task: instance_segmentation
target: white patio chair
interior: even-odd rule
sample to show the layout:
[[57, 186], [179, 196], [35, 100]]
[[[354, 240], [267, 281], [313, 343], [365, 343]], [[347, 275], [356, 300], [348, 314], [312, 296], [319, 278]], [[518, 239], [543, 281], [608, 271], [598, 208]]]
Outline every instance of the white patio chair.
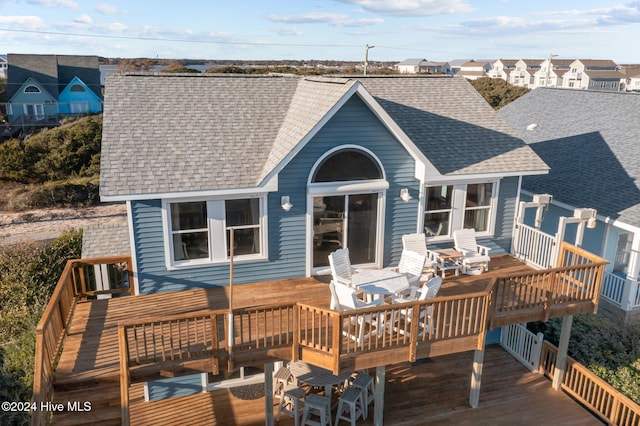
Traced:
[[462, 272], [469, 275], [476, 275], [488, 271], [488, 264], [490, 260], [488, 253], [491, 248], [477, 244], [474, 229], [467, 228], [454, 231], [453, 235], [454, 239], [454, 246], [456, 250], [462, 254], [461, 265], [462, 263]]
[[[423, 285], [417, 299], [394, 298], [393, 303], [402, 303], [416, 301], [422, 301], [436, 297], [442, 284], [442, 278], [437, 276], [432, 278]], [[420, 331], [418, 336], [422, 336], [426, 332], [432, 329], [432, 306], [426, 307], [422, 306], [420, 309], [420, 313], [418, 319], [418, 327]], [[408, 309], [401, 309], [399, 312], [399, 319], [394, 330], [401, 334], [405, 334], [405, 329], [410, 330], [410, 325], [413, 320], [413, 308]], [[399, 327], [401, 323], [406, 323], [406, 327]]]
[[[356, 290], [344, 284], [338, 283], [331, 281], [330, 288], [332, 295], [332, 299], [335, 298], [335, 301], [332, 300], [333, 309], [343, 312], [354, 311], [358, 309], [366, 308], [383, 304], [383, 300], [376, 299], [370, 302], [364, 302], [357, 298]], [[342, 334], [355, 341], [358, 346], [364, 341], [364, 339], [374, 332], [377, 327], [378, 319], [375, 315], [368, 314], [364, 315], [358, 315], [353, 319], [351, 323], [346, 323]], [[353, 327], [356, 324], [356, 333], [351, 333], [349, 329]], [[365, 336], [365, 328], [368, 328], [368, 332]]]
[[396, 268], [389, 268], [404, 275], [405, 275], [410, 286], [408, 290], [402, 293], [406, 296], [414, 295], [420, 287], [420, 281], [426, 260], [425, 256], [410, 250], [403, 250], [401, 256], [398, 267]]
[[351, 266], [348, 247], [347, 248], [339, 249], [329, 254], [328, 258], [333, 280], [337, 283], [344, 284], [350, 286], [352, 285], [352, 274], [358, 271]]
[[425, 275], [425, 280], [433, 276], [437, 275], [437, 254], [427, 249], [426, 240], [426, 235], [423, 233], [416, 233], [414, 234], [406, 234], [402, 236], [403, 250], [409, 250], [421, 254], [426, 258], [422, 274]]

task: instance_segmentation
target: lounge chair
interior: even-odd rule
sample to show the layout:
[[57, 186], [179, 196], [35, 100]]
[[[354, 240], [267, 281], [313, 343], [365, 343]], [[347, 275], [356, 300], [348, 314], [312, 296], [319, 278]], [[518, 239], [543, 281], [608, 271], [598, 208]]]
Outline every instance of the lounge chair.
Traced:
[[462, 272], [469, 275], [477, 275], [482, 273], [488, 271], [488, 264], [490, 260], [488, 253], [491, 248], [477, 244], [474, 229], [460, 229], [453, 232], [455, 250], [456, 250], [462, 254], [461, 265], [462, 263]]

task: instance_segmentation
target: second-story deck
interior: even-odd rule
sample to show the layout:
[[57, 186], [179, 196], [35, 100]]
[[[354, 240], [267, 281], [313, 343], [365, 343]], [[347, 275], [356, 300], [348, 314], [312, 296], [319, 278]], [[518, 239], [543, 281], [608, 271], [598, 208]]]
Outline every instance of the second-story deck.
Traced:
[[[315, 277], [233, 286], [233, 328], [228, 322], [229, 287], [74, 302], [87, 291], [81, 279], [68, 279], [66, 286], [59, 284], [39, 328], [34, 399], [43, 401], [68, 398], [63, 392], [100, 388], [92, 394], [114, 395], [113, 386], [120, 386], [120, 405], [110, 402], [96, 403], [94, 415], [113, 419], [114, 410], [120, 410], [128, 416], [130, 383], [190, 368], [219, 373], [228, 366], [259, 365], [277, 360], [301, 359], [337, 372], [386, 365], [478, 349], [489, 327], [592, 311], [596, 309], [604, 262], [577, 248], [566, 246], [559, 268], [538, 272], [507, 255], [492, 258], [490, 272], [477, 276], [447, 277], [437, 299], [401, 306], [417, 314], [424, 309], [433, 310], [431, 332], [419, 334], [416, 325], [402, 333], [394, 332], [392, 327], [357, 345], [340, 334], [345, 325], [365, 314], [388, 318], [397, 317], [398, 305], [387, 305], [354, 313], [341, 313], [329, 310], [330, 292], [326, 282]], [[64, 273], [75, 277], [73, 270], [101, 260], [73, 262]], [[233, 332], [233, 347], [227, 344], [231, 328]], [[59, 360], [53, 373], [56, 356], [60, 348]]]

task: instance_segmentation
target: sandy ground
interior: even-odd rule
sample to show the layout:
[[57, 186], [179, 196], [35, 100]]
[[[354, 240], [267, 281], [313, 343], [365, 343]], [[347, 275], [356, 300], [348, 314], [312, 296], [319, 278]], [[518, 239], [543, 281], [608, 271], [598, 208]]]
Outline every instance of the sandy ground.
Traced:
[[74, 228], [81, 228], [86, 225], [91, 224], [126, 221], [126, 204], [106, 204], [100, 206], [72, 209], [50, 209], [36, 210], [17, 213], [0, 211], [0, 245], [14, 243], [25, 240], [41, 241], [56, 238], [62, 231]]

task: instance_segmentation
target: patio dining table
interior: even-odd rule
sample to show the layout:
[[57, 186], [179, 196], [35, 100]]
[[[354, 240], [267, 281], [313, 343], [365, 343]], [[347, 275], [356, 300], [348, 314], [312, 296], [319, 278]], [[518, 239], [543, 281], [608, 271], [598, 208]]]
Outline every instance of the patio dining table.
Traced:
[[301, 361], [295, 361], [290, 363], [289, 368], [295, 379], [306, 385], [317, 387], [324, 387], [325, 391], [325, 396], [331, 396], [333, 386], [339, 385], [349, 379], [353, 373], [351, 372], [345, 372], [335, 375], [330, 371], [326, 369]]
[[370, 269], [363, 270], [352, 275], [352, 283], [357, 289], [366, 293], [369, 297], [378, 299], [382, 298], [386, 295], [399, 293], [407, 290], [410, 286], [407, 277], [403, 274], [397, 272], [390, 269]]

